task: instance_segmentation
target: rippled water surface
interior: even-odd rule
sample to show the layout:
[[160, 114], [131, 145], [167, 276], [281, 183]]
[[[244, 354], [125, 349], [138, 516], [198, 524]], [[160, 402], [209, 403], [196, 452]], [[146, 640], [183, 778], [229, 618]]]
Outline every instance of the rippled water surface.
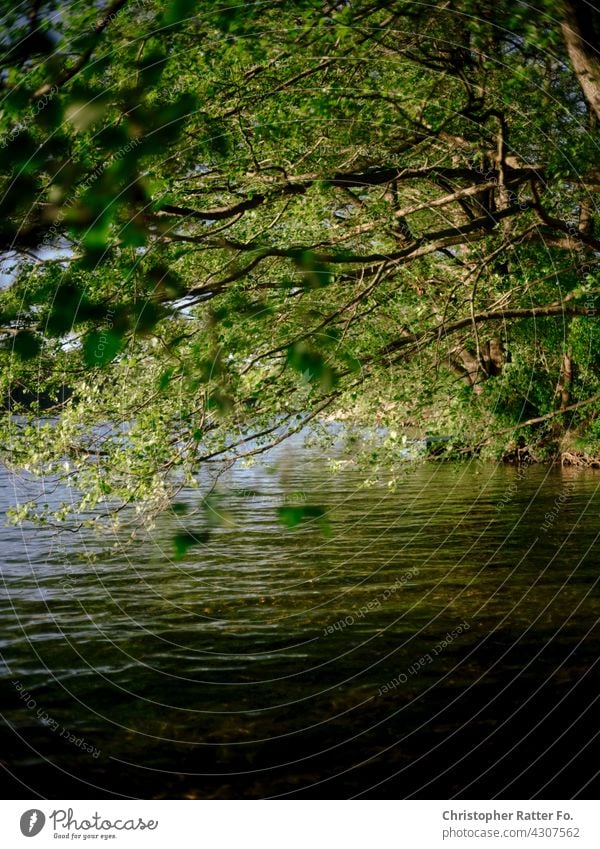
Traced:
[[[48, 531], [3, 528], [0, 640], [2, 730], [0, 750], [6, 793], [21, 798], [34, 794], [48, 798], [143, 797], [200, 798], [279, 797], [546, 797], [595, 796], [598, 718], [600, 476], [557, 469], [425, 464], [407, 473], [394, 493], [383, 483], [365, 489], [362, 475], [350, 466], [333, 475], [318, 455], [295, 453], [274, 469], [262, 466], [236, 471], [223, 483], [211, 536], [174, 561], [173, 535], [197, 530], [189, 514], [163, 516], [151, 536], [131, 547], [111, 549], [114, 539], [99, 540], [84, 532], [59, 540]], [[326, 519], [283, 526], [276, 511], [305, 505], [324, 507]], [[1, 496], [5, 507], [14, 500], [13, 482], [3, 477]], [[193, 508], [197, 494], [185, 497]]]

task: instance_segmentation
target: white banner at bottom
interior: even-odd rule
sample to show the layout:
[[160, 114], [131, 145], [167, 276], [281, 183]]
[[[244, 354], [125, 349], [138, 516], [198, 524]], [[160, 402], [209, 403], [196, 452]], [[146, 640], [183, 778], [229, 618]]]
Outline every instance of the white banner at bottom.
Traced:
[[392, 801], [241, 800], [189, 801], [170, 800], [148, 801], [61, 801], [24, 800], [0, 802], [0, 845], [5, 849], [29, 846], [41, 847], [71, 844], [124, 847], [163, 847], [169, 849], [208, 847], [213, 849], [296, 849], [340, 847], [351, 849], [384, 846], [388, 849], [454, 847], [497, 847], [501, 849], [532, 849], [537, 846], [565, 849], [599, 849], [600, 839], [597, 805], [594, 801]]

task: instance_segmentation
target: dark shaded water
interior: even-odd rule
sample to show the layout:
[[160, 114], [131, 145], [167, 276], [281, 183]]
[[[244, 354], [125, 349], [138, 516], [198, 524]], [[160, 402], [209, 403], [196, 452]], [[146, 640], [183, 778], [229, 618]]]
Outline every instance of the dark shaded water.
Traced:
[[[135, 797], [146, 798], [333, 797], [560, 798], [597, 796], [599, 611], [599, 476], [533, 467], [527, 470], [479, 465], [425, 465], [406, 475], [395, 493], [382, 485], [361, 489], [362, 476], [351, 469], [329, 474], [315, 455], [297, 455], [274, 475], [261, 466], [234, 474], [218, 508], [226, 520], [180, 562], [172, 562], [172, 535], [189, 527], [189, 517], [163, 517], [150, 539], [117, 553], [84, 535], [58, 543], [48, 532], [3, 528], [0, 648], [2, 659], [0, 755], [5, 796], [58, 798]], [[314, 522], [287, 529], [277, 520], [277, 506], [306, 504], [327, 508], [331, 534], [326, 537]], [[3, 500], [9, 503], [13, 493], [5, 477]], [[86, 562], [83, 549], [97, 552], [97, 562]]]

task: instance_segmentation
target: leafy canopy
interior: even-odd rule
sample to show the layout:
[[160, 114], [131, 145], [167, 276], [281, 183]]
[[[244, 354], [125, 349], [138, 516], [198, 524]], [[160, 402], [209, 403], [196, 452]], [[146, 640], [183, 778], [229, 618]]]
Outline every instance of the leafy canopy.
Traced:
[[[593, 442], [598, 412], [598, 241], [595, 235], [598, 137], [593, 81], [599, 78], [598, 55], [580, 33], [597, 31], [598, 20], [585, 4], [544, 2], [537, 7], [500, 0], [423, 4], [408, 2], [264, 2], [230, 6], [209, 2], [122, 0], [90, 6], [42, 1], [3, 7], [0, 123], [1, 377], [6, 409], [1, 436], [4, 462], [68, 483], [80, 497], [61, 506], [24, 505], [18, 518], [92, 516], [101, 501], [115, 514], [133, 500], [150, 512], [166, 508], [183, 486], [211, 487], [210, 477], [239, 457], [252, 457], [294, 432], [332, 416], [453, 435], [465, 444], [504, 450], [517, 426], [539, 418], [525, 432], [540, 451], [554, 451], [568, 426]], [[311, 506], [283, 511], [287, 526], [322, 516]], [[394, 463], [401, 455], [402, 443], [392, 428], [382, 456]], [[194, 540], [186, 535], [177, 544], [181, 555]], [[588, 76], [572, 59], [578, 48]]]

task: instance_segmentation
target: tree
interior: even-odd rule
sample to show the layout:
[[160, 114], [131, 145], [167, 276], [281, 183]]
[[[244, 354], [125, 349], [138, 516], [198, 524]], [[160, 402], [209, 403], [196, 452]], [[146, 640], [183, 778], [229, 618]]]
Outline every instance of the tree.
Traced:
[[[453, 434], [465, 446], [502, 454], [520, 426], [535, 456], [555, 455], [570, 428], [594, 446], [600, 413], [596, 311], [599, 242], [596, 235], [598, 52], [583, 34], [599, 24], [593, 8], [572, 3], [532, 6], [469, 0], [423, 6], [408, 2], [273, 2], [234, 7], [182, 0], [118, 0], [91, 9], [39, 1], [5, 15], [4, 34], [0, 241], [5, 279], [1, 298], [3, 389], [9, 410], [2, 433], [5, 461], [69, 483], [82, 499], [49, 511], [60, 518], [107, 503], [116, 511], [135, 500], [151, 512], [168, 506], [181, 486], [197, 485], [207, 469], [221, 469], [333, 414]], [[44, 517], [40, 505], [28, 504], [18, 516]], [[395, 460], [402, 445], [389, 436], [386, 457]]]

